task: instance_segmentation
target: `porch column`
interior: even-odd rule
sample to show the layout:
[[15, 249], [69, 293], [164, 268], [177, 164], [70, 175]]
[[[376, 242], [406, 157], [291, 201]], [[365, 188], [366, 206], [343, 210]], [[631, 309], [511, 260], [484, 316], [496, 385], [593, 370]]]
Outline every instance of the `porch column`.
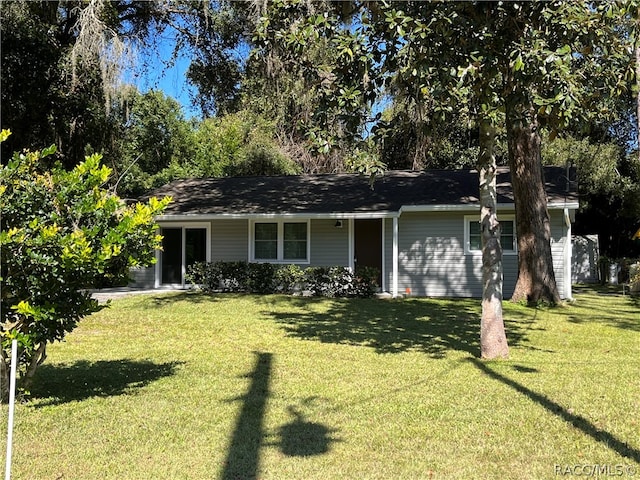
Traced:
[[354, 246], [354, 219], [349, 217], [348, 222], [348, 254], [349, 256], [348, 261], [348, 265], [351, 272], [355, 272], [354, 251], [355, 247]]
[[391, 290], [392, 297], [398, 297], [398, 259], [399, 255], [398, 238], [398, 217], [393, 217], [393, 230], [392, 249], [393, 253], [392, 262], [392, 286]]

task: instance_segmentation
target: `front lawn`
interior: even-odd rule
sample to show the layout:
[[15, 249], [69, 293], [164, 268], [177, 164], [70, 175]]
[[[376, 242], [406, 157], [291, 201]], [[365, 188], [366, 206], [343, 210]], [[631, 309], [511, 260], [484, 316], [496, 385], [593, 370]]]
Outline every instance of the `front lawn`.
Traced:
[[[113, 306], [83, 321], [64, 343], [50, 346], [48, 360], [41, 368], [30, 400], [16, 407], [13, 478], [18, 479], [485, 479], [541, 479], [594, 472], [640, 474], [640, 312], [639, 298], [582, 289], [572, 306], [534, 309], [504, 302], [511, 356], [509, 361], [479, 362], [479, 300], [337, 300], [276, 296], [208, 296], [186, 293], [130, 297], [112, 302]], [[6, 406], [0, 432], [6, 440]]]

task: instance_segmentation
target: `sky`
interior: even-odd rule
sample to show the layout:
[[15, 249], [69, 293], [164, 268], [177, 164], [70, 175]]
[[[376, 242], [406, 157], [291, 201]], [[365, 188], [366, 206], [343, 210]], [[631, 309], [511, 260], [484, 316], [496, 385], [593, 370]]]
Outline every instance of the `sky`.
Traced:
[[191, 97], [195, 95], [196, 89], [188, 84], [186, 74], [190, 61], [188, 57], [184, 55], [176, 59], [175, 63], [171, 67], [166, 66], [172, 56], [175, 40], [171, 35], [163, 35], [157, 39], [157, 47], [152, 47], [138, 51], [136, 57], [136, 67], [125, 71], [123, 80], [127, 83], [135, 85], [141, 93], [145, 93], [152, 89], [163, 91], [165, 95], [173, 98], [181, 104], [186, 118], [200, 118], [200, 110], [192, 105]]

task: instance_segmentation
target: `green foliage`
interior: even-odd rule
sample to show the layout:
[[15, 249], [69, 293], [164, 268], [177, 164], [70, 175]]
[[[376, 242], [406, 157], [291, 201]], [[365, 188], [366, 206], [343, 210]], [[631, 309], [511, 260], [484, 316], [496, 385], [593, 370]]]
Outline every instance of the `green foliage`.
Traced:
[[161, 92], [153, 90], [143, 94], [134, 89], [129, 89], [127, 103], [117, 111], [120, 124], [120, 136], [114, 144], [118, 153], [111, 161], [114, 172], [113, 180], [117, 185], [118, 192], [128, 196], [138, 196], [159, 184], [163, 180], [179, 177], [183, 169], [175, 167], [184, 163], [188, 164], [194, 153], [194, 129], [192, 123], [185, 120], [181, 107], [176, 100], [166, 96]]
[[348, 171], [357, 173], [369, 177], [372, 186], [376, 178], [382, 176], [387, 169], [387, 165], [382, 162], [377, 152], [372, 152], [373, 148], [369, 146], [369, 149], [362, 150], [357, 148], [349, 155], [345, 159], [345, 166]]
[[280, 152], [274, 140], [275, 133], [273, 124], [262, 117], [243, 111], [219, 117], [207, 119], [201, 122], [195, 135], [196, 149], [195, 155], [192, 165], [185, 166], [192, 176], [201, 177], [212, 177], [247, 175], [258, 175], [295, 174], [299, 171], [295, 164]]
[[298, 266], [293, 264], [281, 266], [276, 270], [274, 277], [275, 283], [275, 289], [277, 293], [293, 294], [302, 291], [302, 287], [305, 280], [305, 271]]
[[253, 9], [249, 2], [231, 2], [223, 0], [216, 2], [177, 1], [160, 7], [164, 15], [161, 25], [169, 27], [167, 33], [176, 33], [178, 38], [173, 54], [175, 58], [186, 55], [192, 59], [187, 72], [187, 80], [198, 89], [199, 93], [194, 101], [200, 108], [204, 117], [215, 116], [223, 116], [238, 110], [240, 82], [244, 68], [243, 55], [238, 54], [245, 46], [247, 18], [247, 13]]
[[299, 173], [300, 169], [279, 147], [275, 139], [274, 125], [262, 117], [245, 111], [195, 122], [185, 120], [179, 107], [174, 100], [154, 91], [143, 95], [135, 94], [128, 127], [124, 128], [121, 146], [124, 159], [116, 164], [120, 177], [116, 179], [118, 191], [125, 195], [136, 196], [176, 179], [236, 176], [269, 175], [287, 175]]
[[0, 208], [1, 224], [0, 241], [1, 263], [1, 356], [3, 389], [7, 384], [9, 349], [12, 338], [18, 339], [21, 348], [20, 365], [21, 373], [30, 377], [38, 363], [44, 359], [44, 350], [47, 343], [63, 339], [66, 334], [74, 329], [80, 319], [101, 308], [86, 290], [105, 284], [127, 282], [129, 267], [149, 265], [154, 262], [154, 250], [161, 245], [153, 217], [161, 212], [170, 200], [151, 199], [148, 204], [127, 205], [105, 187], [111, 170], [100, 163], [100, 155], [92, 155], [69, 172], [58, 166], [49, 170], [43, 168], [44, 159], [55, 152], [55, 146], [42, 151], [17, 154], [0, 171]]
[[543, 160], [546, 164], [562, 166], [569, 165], [576, 167], [578, 186], [580, 197], [580, 209], [576, 218], [576, 234], [599, 234], [600, 252], [613, 258], [640, 255], [640, 249], [638, 243], [631, 240], [640, 220], [640, 163], [635, 155], [628, 154], [616, 143], [596, 143], [589, 139], [577, 139], [567, 134], [544, 144], [542, 150]]
[[[109, 72], [116, 73], [123, 65], [115, 64], [116, 59], [122, 60], [110, 41], [119, 38], [144, 39], [149, 27], [160, 15], [160, 5], [156, 2], [140, 2], [128, 0], [94, 1], [74, 0], [35, 2], [21, 0], [3, 2], [0, 18], [0, 38], [2, 45], [2, 87], [0, 95], [3, 108], [2, 128], [11, 128], [15, 135], [1, 146], [3, 159], [11, 159], [12, 152], [23, 148], [36, 149], [42, 145], [57, 144], [56, 158], [69, 168], [83, 161], [86, 151], [107, 153], [111, 158], [114, 145], [119, 139], [118, 119], [109, 113], [115, 103], [110, 93], [113, 86], [104, 84]], [[94, 48], [87, 48], [87, 42], [94, 46], [106, 42], [106, 47], [98, 51]], [[73, 51], [85, 43], [82, 54]]]
[[377, 292], [378, 269], [372, 268], [362, 268], [355, 274], [347, 267], [314, 267], [302, 268], [296, 265], [276, 265], [267, 263], [227, 262], [220, 261], [211, 263], [199, 262], [189, 267], [187, 274], [187, 281], [200, 287], [206, 292], [243, 292], [265, 294], [277, 293], [298, 294], [308, 290], [313, 296], [332, 297], [371, 297]]
[[640, 171], [634, 172], [632, 177], [620, 174], [626, 170], [622, 164], [626, 163], [625, 154], [621, 147], [613, 143], [597, 144], [592, 142], [588, 139], [577, 139], [571, 136], [564, 136], [545, 143], [542, 149], [543, 162], [548, 165], [555, 165], [559, 166], [572, 165], [578, 168], [579, 186], [584, 193], [614, 195], [622, 197], [632, 189], [636, 175], [640, 175]]
[[[496, 126], [503, 121], [506, 101], [518, 106], [518, 113], [529, 116], [532, 108], [539, 120], [553, 129], [559, 129], [586, 118], [608, 115], [605, 99], [619, 96], [628, 90], [633, 73], [628, 57], [630, 16], [624, 3], [609, 1], [590, 5], [579, 2], [374, 2], [354, 2], [346, 9], [341, 6], [317, 12], [306, 1], [286, 2], [270, 2], [255, 28], [257, 51], [267, 58], [276, 57], [290, 69], [298, 69], [318, 86], [319, 112], [314, 118], [315, 134], [318, 138], [330, 131], [333, 119], [340, 118], [344, 134], [357, 138], [363, 125], [371, 121], [369, 106], [390, 97], [411, 106], [419, 122], [455, 116], [465, 108], [475, 117], [490, 118]], [[333, 56], [320, 64], [306, 53], [309, 44], [333, 46]]]
[[192, 125], [184, 119], [181, 107], [175, 99], [165, 96], [161, 91], [151, 90], [143, 95], [135, 90], [130, 98], [123, 131], [125, 156], [131, 162], [136, 162], [145, 173], [154, 174], [166, 167], [174, 160], [178, 160], [189, 157], [193, 142], [192, 137]]

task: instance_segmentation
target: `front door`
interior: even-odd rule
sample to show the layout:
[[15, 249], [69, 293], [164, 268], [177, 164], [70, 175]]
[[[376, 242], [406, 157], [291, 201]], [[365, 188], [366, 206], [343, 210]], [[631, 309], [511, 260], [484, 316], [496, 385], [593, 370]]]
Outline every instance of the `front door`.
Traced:
[[355, 268], [356, 274], [361, 267], [372, 267], [378, 269], [379, 273], [378, 280], [378, 285], [382, 287], [381, 279], [382, 279], [382, 219], [364, 219], [360, 220], [356, 219], [354, 222], [354, 242]]

